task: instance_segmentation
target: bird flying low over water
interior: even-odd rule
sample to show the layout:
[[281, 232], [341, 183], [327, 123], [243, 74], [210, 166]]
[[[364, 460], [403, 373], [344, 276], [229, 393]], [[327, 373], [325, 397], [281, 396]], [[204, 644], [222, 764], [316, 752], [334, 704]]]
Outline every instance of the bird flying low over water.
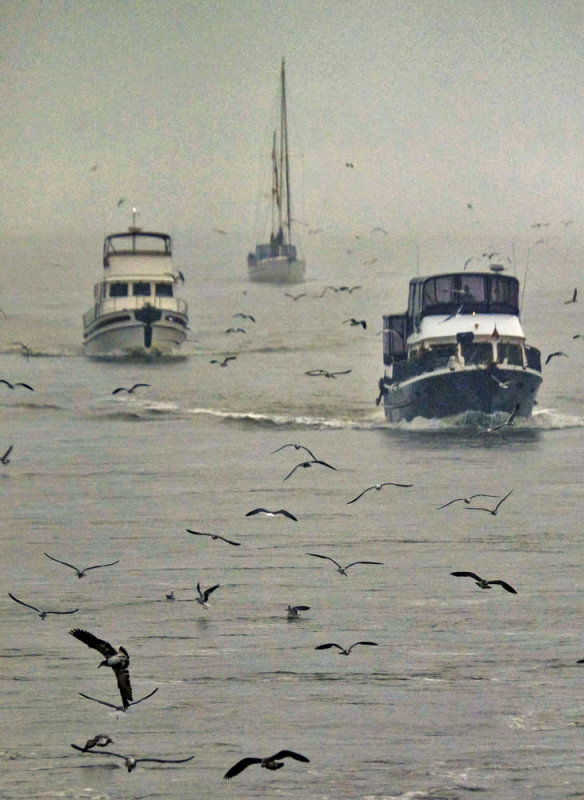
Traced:
[[340, 645], [336, 643], [328, 643], [321, 645], [315, 647], [315, 650], [320, 650], [329, 649], [333, 647], [338, 648], [338, 654], [348, 656], [355, 647], [359, 645], [378, 646], [377, 642], [365, 641], [358, 641], [353, 644], [348, 648], [344, 648]]
[[43, 621], [49, 613], [50, 614], [58, 615], [71, 614], [78, 612], [80, 610], [77, 608], [72, 610], [64, 611], [56, 611], [39, 609], [17, 598], [12, 594], [8, 592], [9, 596], [16, 602], [35, 611]]
[[240, 312], [237, 313], [233, 315], [234, 318], [237, 317], [244, 319], [250, 320], [253, 323], [257, 322], [256, 321], [254, 317], [254, 316]]
[[51, 560], [69, 567], [75, 571], [79, 579], [83, 578], [86, 574], [87, 571], [93, 570], [99, 568], [105, 567], [112, 566], [119, 563], [119, 560], [105, 564], [100, 564], [86, 567], [82, 569], [63, 561], [51, 556], [45, 552], [45, 556]]
[[86, 751], [75, 744], [71, 744], [71, 747], [81, 752], [88, 752], [92, 754], [108, 756], [114, 756], [123, 759], [128, 772], [130, 772], [136, 767], [138, 763], [147, 762], [177, 764], [189, 762], [194, 758], [194, 755], [183, 759], [169, 759], [151, 758], [147, 757], [143, 758], [137, 758], [130, 756], [119, 754], [112, 751], [101, 751], [101, 752], [93, 750]]
[[147, 383], [135, 383], [134, 385], [128, 388], [121, 386], [112, 391], [112, 395], [114, 395], [124, 391], [130, 394], [134, 393], [137, 388], [142, 387], [148, 387], [151, 385]]
[[154, 695], [158, 691], [158, 687], [151, 691], [150, 693], [135, 701], [130, 701], [127, 706], [119, 705], [114, 704], [109, 702], [98, 699], [83, 693], [79, 692], [80, 696], [98, 703], [111, 708], [117, 711], [126, 712], [127, 708], [138, 704]]
[[488, 427], [480, 431], [482, 433], [489, 433], [500, 430], [506, 427], [511, 427], [520, 409], [520, 402], [514, 408], [507, 418], [507, 419], [502, 422]]
[[320, 376], [335, 379], [337, 375], [342, 375], [351, 373], [353, 371], [351, 369], [340, 371], [330, 372], [326, 370], [322, 369], [316, 369], [314, 370], [310, 370], [304, 373], [309, 376]]
[[366, 320], [358, 320], [354, 318], [351, 318], [346, 320], [341, 324], [351, 323], [351, 326], [361, 326], [364, 330], [368, 327], [367, 326]]
[[87, 740], [83, 748], [79, 748], [82, 752], [86, 752], [96, 747], [104, 747], [113, 742], [109, 735], [103, 734], [99, 734], [94, 737]]
[[230, 361], [236, 360], [237, 356], [228, 356], [224, 359], [222, 361], [220, 360], [214, 359], [209, 362], [209, 363], [213, 364], [217, 364], [221, 367], [226, 367]]
[[210, 594], [220, 587], [220, 584], [217, 584], [203, 591], [200, 586], [200, 583], [197, 583], [197, 588], [198, 596], [195, 600], [205, 609], [209, 608], [207, 602]]
[[465, 571], [456, 571], [451, 573], [451, 575], [459, 577], [469, 577], [475, 580], [476, 585], [483, 589], [489, 589], [493, 585], [499, 585], [509, 593], [517, 594], [517, 591], [511, 586], [503, 580], [486, 580], [481, 578], [473, 572]]
[[297, 522], [297, 518], [292, 514], [284, 509], [280, 509], [275, 511], [271, 511], [264, 508], [257, 508], [246, 513], [245, 517], [253, 516], [259, 514], [264, 514], [271, 517], [278, 516], [282, 516], [290, 519]]
[[276, 449], [270, 454], [274, 454], [288, 447], [293, 447], [297, 450], [301, 449], [305, 451], [309, 455], [311, 459], [316, 460], [316, 458], [310, 449], [300, 444], [296, 443], [287, 443]]
[[0, 462], [5, 465], [6, 465], [11, 462], [10, 461], [9, 457], [13, 449], [13, 445], [11, 444], [5, 452], [0, 458]]
[[220, 535], [204, 532], [200, 532], [189, 529], [186, 529], [188, 533], [194, 535], [205, 536], [209, 537], [214, 540], [220, 540], [234, 546], [240, 546], [241, 542], [236, 542], [226, 538]]
[[5, 379], [0, 379], [0, 383], [3, 383], [8, 386], [9, 389], [13, 389], [17, 386], [22, 386], [30, 391], [34, 391], [34, 388], [28, 384], [23, 382], [19, 382], [11, 383]]
[[514, 491], [512, 489], [495, 505], [494, 509], [490, 509], [482, 507], [474, 507], [472, 506], [465, 509], [468, 510], [475, 510], [484, 511], [489, 513], [495, 516], [497, 514], [498, 510], [502, 504], [510, 495]]
[[339, 573], [346, 576], [349, 568], [358, 564], [381, 565], [383, 564], [383, 562], [371, 561], [358, 561], [352, 562], [344, 567], [338, 562], [334, 559], [330, 557], [323, 555], [312, 553], [305, 553], [308, 555], [322, 559], [328, 560], [335, 564]]
[[411, 488], [414, 484], [406, 484], [391, 482], [382, 482], [384, 483], [379, 483], [372, 486], [368, 487], [364, 490], [357, 496], [351, 500], [346, 503], [351, 504], [355, 502], [361, 498], [365, 494], [370, 491], [374, 489], [378, 491], [385, 486], [394, 486], [402, 488]]
[[577, 302], [577, 295], [578, 291], [577, 288], [575, 288], [573, 293], [572, 298], [564, 302], [564, 304], [569, 304]]
[[224, 779], [230, 779], [239, 774], [249, 766], [254, 764], [258, 764], [262, 767], [274, 771], [279, 769], [284, 766], [282, 759], [291, 758], [305, 763], [309, 763], [309, 759], [301, 754], [288, 750], [282, 750], [269, 757], [264, 758], [250, 757], [243, 758], [230, 768], [224, 775]]
[[287, 480], [297, 469], [302, 468], [308, 468], [315, 464], [319, 464], [332, 470], [336, 470], [336, 468], [329, 464], [321, 460], [317, 459], [312, 459], [312, 460], [299, 463], [287, 474], [283, 481]]
[[248, 332], [244, 329], [239, 327], [237, 328], [229, 327], [231, 328], [226, 329], [225, 332], [227, 334], [237, 333], [241, 333], [245, 334]]
[[481, 497], [486, 497], [495, 498], [499, 496], [488, 494], [479, 493], [464, 497], [456, 498], [438, 507], [438, 510], [445, 508], [457, 502], [463, 502], [468, 505], [474, 498]]
[[567, 354], [562, 351], [556, 351], [551, 353], [550, 353], [547, 357], [544, 365], [547, 365], [552, 358], [560, 356], [565, 357], [569, 357]]
[[306, 293], [302, 293], [295, 295], [294, 295], [290, 293], [286, 292], [283, 294], [288, 297], [295, 301], [303, 297], [306, 297], [307, 295]]
[[288, 619], [298, 619], [301, 611], [305, 611], [310, 610], [310, 607], [304, 605], [292, 606], [288, 605], [287, 610], [287, 615]]
[[104, 640], [102, 640], [85, 630], [81, 629], [71, 629], [70, 634], [91, 648], [96, 650], [104, 656], [104, 660], [97, 667], [107, 666], [111, 667], [115, 674], [122, 701], [124, 708], [128, 707], [130, 702], [133, 698], [130, 680], [129, 667], [130, 659], [127, 650], [121, 646], [116, 650], [111, 644]]

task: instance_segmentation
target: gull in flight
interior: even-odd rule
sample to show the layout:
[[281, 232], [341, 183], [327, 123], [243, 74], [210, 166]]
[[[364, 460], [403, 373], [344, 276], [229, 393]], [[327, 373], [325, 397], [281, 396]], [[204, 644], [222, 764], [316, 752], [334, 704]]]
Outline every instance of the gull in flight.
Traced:
[[385, 486], [389, 485], [404, 488], [411, 488], [414, 484], [406, 484], [391, 482], [382, 482], [384, 483], [379, 483], [372, 486], [368, 487], [364, 490], [357, 496], [351, 500], [346, 502], [349, 504], [356, 502], [358, 500], [365, 494], [369, 491], [374, 489], [378, 491]]
[[322, 369], [316, 369], [314, 370], [310, 370], [304, 373], [309, 376], [322, 376], [327, 378], [331, 378], [335, 379], [337, 375], [342, 375], [351, 373], [353, 371], [350, 369], [342, 371], [330, 372], [326, 370]]
[[5, 465], [6, 465], [11, 462], [10, 461], [9, 457], [13, 447], [12, 443], [5, 452], [0, 458], [0, 462]]
[[510, 495], [514, 491], [511, 489], [496, 505], [494, 509], [490, 509], [481, 507], [470, 507], [465, 510], [475, 510], [484, 511], [489, 513], [495, 516], [497, 513], [499, 508], [502, 504]]
[[66, 614], [71, 614], [75, 613], [79, 611], [79, 609], [75, 609], [66, 611], [56, 611], [39, 609], [29, 604], [22, 601], [17, 598], [12, 594], [8, 592], [9, 596], [16, 602], [35, 611], [43, 621], [48, 614], [57, 614], [61, 615]]
[[290, 519], [297, 522], [297, 518], [292, 514], [284, 509], [280, 509], [275, 511], [271, 511], [264, 508], [257, 508], [246, 513], [246, 517], [253, 516], [259, 514], [264, 514], [271, 517], [278, 516], [282, 516]]
[[96, 747], [104, 747], [113, 742], [109, 735], [103, 734], [99, 734], [94, 737], [87, 740], [83, 748], [79, 748], [82, 752], [86, 752]]
[[577, 288], [575, 288], [573, 293], [572, 298], [567, 301], [564, 302], [564, 304], [569, 304], [577, 302], [577, 295], [578, 291]]
[[130, 394], [134, 393], [137, 388], [142, 387], [149, 387], [151, 384], [143, 383], [135, 383], [132, 387], [128, 388], [121, 386], [112, 391], [112, 395], [119, 393], [124, 391]]
[[332, 563], [336, 565], [338, 572], [342, 575], [347, 575], [347, 570], [351, 567], [358, 564], [383, 565], [383, 562], [371, 561], [358, 561], [352, 562], [345, 566], [343, 566], [333, 558], [323, 555], [312, 553], [305, 553], [308, 555], [331, 561]]
[[240, 546], [241, 542], [236, 542], [226, 538], [220, 535], [204, 532], [200, 532], [189, 529], [186, 529], [189, 534], [196, 535], [205, 536], [209, 537], [214, 540], [220, 540], [234, 546]]
[[115, 674], [124, 709], [128, 707], [130, 702], [133, 698], [130, 680], [129, 667], [130, 659], [127, 650], [121, 646], [117, 649], [105, 640], [102, 640], [85, 630], [81, 629], [71, 629], [70, 634], [91, 648], [95, 649], [104, 656], [104, 660], [97, 667], [107, 666], [111, 667]]
[[244, 319], [250, 320], [253, 323], [257, 322], [256, 321], [254, 317], [254, 316], [240, 312], [237, 313], [233, 315], [234, 318], [237, 317]]
[[353, 648], [359, 645], [378, 646], [377, 642], [365, 641], [358, 641], [353, 644], [348, 648], [344, 648], [336, 643], [328, 643], [315, 647], [315, 650], [321, 650], [328, 649], [333, 647], [338, 648], [338, 654], [347, 656], [352, 652]]
[[288, 447], [293, 447], [297, 450], [301, 449], [305, 451], [309, 455], [311, 459], [315, 461], [317, 460], [311, 450], [304, 446], [300, 444], [296, 443], [287, 443], [275, 450], [270, 454], [274, 454]]
[[304, 605], [292, 606], [288, 605], [287, 610], [287, 619], [298, 619], [301, 611], [305, 611], [310, 610], [310, 607]]
[[136, 705], [149, 698], [155, 694], [159, 690], [156, 687], [152, 692], [137, 700], [128, 702], [127, 706], [123, 706], [118, 705], [92, 697], [81, 692], [78, 693], [85, 698], [106, 706], [111, 708], [117, 711], [124, 712], [126, 711], [128, 707]]
[[516, 416], [520, 409], [520, 403], [518, 403], [505, 421], [501, 423], [486, 428], [483, 432], [488, 433], [496, 431], [502, 429], [506, 427], [512, 426]]
[[45, 556], [51, 560], [69, 567], [77, 573], [77, 577], [80, 579], [85, 576], [87, 571], [99, 568], [105, 567], [112, 566], [119, 563], [119, 560], [105, 564], [100, 564], [86, 567], [82, 569], [63, 561], [51, 556], [45, 552]]
[[289, 297], [294, 301], [296, 301], [301, 298], [307, 296], [307, 294], [305, 293], [301, 293], [296, 295], [290, 294], [292, 293], [284, 292], [285, 296]]
[[238, 357], [231, 355], [233, 356], [228, 356], [224, 359], [222, 361], [220, 360], [214, 359], [209, 362], [209, 363], [213, 364], [217, 364], [221, 367], [226, 367], [230, 361], [234, 360]]
[[336, 468], [329, 464], [321, 460], [317, 459], [312, 459], [312, 460], [299, 463], [287, 474], [283, 481], [287, 480], [297, 469], [302, 468], [308, 468], [315, 464], [319, 464], [332, 470], [336, 470]]
[[493, 585], [499, 585], [508, 592], [515, 594], [518, 592], [511, 586], [503, 580], [486, 580], [481, 578], [473, 572], [465, 571], [457, 571], [450, 574], [459, 577], [469, 577], [475, 580], [476, 585], [483, 589], [489, 589]]
[[165, 759], [145, 757], [146, 758], [137, 758], [130, 756], [119, 754], [112, 751], [103, 751], [101, 752], [93, 750], [86, 751], [75, 744], [71, 744], [71, 747], [81, 752], [88, 752], [92, 754], [108, 756], [114, 756], [123, 759], [128, 772], [130, 772], [136, 767], [138, 763], [144, 762], [165, 763], [177, 764], [189, 762], [194, 758], [194, 755], [183, 759]]
[[204, 609], [208, 609], [208, 605], [207, 602], [210, 595], [213, 592], [218, 588], [219, 588], [220, 584], [215, 585], [206, 589], [205, 591], [201, 590], [200, 583], [197, 583], [197, 588], [198, 596], [196, 600]]
[[9, 389], [13, 389], [17, 386], [22, 386], [30, 391], [34, 391], [34, 388], [30, 385], [26, 383], [22, 382], [15, 382], [14, 384], [5, 379], [0, 379], [0, 383], [3, 383], [7, 385]]
[[479, 493], [464, 497], [456, 498], [438, 507], [438, 510], [445, 508], [449, 506], [454, 503], [462, 501], [466, 504], [470, 504], [473, 499], [477, 497], [486, 497], [495, 498], [500, 496], [488, 494]]
[[550, 353], [547, 357], [544, 365], [547, 365], [551, 359], [558, 356], [569, 357], [569, 356], [562, 351], [557, 351]]
[[253, 764], [258, 764], [262, 767], [273, 771], [279, 769], [284, 766], [282, 759], [291, 758], [305, 763], [309, 763], [309, 759], [301, 754], [288, 750], [282, 750], [267, 758], [249, 757], [243, 758], [230, 768], [224, 775], [224, 779], [231, 779]]
[[354, 318], [352, 318], [345, 320], [342, 324], [351, 323], [351, 326], [362, 326], [364, 330], [368, 327], [367, 326], [366, 320], [358, 320]]

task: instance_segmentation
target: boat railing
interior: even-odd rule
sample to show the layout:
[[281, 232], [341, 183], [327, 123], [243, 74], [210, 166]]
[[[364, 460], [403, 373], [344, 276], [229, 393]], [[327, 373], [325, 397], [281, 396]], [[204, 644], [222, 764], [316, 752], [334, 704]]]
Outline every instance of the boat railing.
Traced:
[[[101, 315], [124, 311], [132, 311], [146, 305], [144, 298], [127, 296], [118, 298], [114, 297], [109, 297], [98, 303], [91, 309], [83, 315], [83, 320], [85, 325], [89, 324]], [[155, 308], [167, 311], [172, 311], [186, 315], [188, 309], [187, 302], [181, 298], [169, 297], [150, 297], [147, 302]]]

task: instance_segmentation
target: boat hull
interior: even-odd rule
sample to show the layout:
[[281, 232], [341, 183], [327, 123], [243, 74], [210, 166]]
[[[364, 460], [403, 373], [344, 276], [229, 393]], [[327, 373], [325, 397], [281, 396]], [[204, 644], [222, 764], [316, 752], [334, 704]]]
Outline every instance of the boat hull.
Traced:
[[284, 256], [261, 259], [248, 259], [248, 273], [250, 280], [258, 282], [286, 284], [303, 282], [305, 278], [305, 261], [300, 259], [290, 259]]
[[[187, 335], [186, 319], [180, 324], [167, 319], [167, 314], [156, 320], [147, 318], [140, 320], [134, 314], [126, 315], [129, 319], [122, 319], [123, 315], [117, 313], [98, 318], [84, 332], [84, 351], [87, 356], [97, 358], [128, 357], [138, 357], [153, 358], [177, 355]], [[137, 310], [136, 315], [141, 316]]]
[[417, 376], [401, 383], [393, 382], [386, 378], [380, 382], [386, 419], [393, 423], [412, 420], [417, 417], [436, 419], [466, 415], [484, 415], [509, 414], [519, 405], [518, 416], [527, 418], [531, 415], [542, 380], [541, 374], [535, 370], [497, 368], [495, 380], [491, 369], [480, 368], [471, 368], [454, 371], [438, 370]]

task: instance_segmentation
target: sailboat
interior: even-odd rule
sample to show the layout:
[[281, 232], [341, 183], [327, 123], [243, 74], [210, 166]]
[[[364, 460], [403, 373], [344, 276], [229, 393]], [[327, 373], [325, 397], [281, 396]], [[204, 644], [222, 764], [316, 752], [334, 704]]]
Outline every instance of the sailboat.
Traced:
[[272, 166], [271, 213], [271, 231], [269, 243], [256, 244], [255, 252], [249, 254], [247, 259], [249, 278], [253, 281], [283, 283], [296, 283], [304, 280], [305, 270], [305, 261], [298, 257], [297, 248], [292, 242], [291, 200], [286, 97], [285, 63], [282, 59], [280, 89], [280, 110], [279, 131], [274, 131], [273, 135], [271, 159]]

